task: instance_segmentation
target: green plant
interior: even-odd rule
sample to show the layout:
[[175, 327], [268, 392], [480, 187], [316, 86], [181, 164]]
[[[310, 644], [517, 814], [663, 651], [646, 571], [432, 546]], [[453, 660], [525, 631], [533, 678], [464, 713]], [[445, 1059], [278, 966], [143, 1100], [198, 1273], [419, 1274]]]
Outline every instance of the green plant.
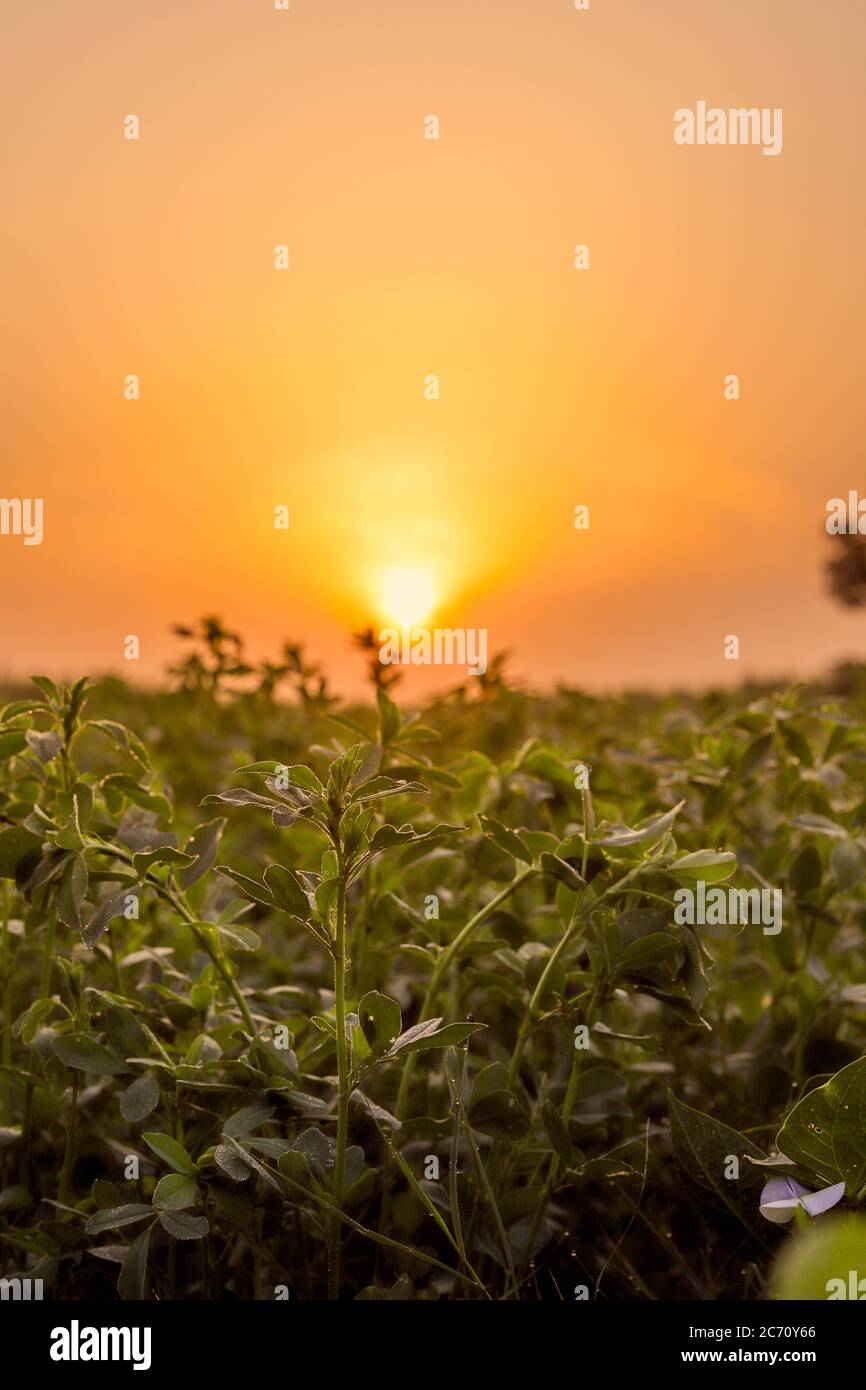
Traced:
[[[375, 708], [335, 709], [314, 695], [286, 705], [251, 686], [225, 699], [222, 673], [172, 694], [36, 679], [36, 694], [14, 692], [0, 715], [0, 1273], [27, 1272], [48, 1280], [56, 1296], [377, 1298], [754, 1297], [773, 1293], [776, 1257], [805, 1238], [795, 1220], [787, 1232], [760, 1215], [766, 1181], [782, 1176], [809, 1193], [845, 1185], [839, 1206], [850, 1217], [865, 1198], [863, 1015], [866, 746], [856, 682], [842, 704], [809, 690], [599, 700], [566, 690], [538, 699], [495, 682], [482, 702], [453, 694], [412, 715], [378, 689]], [[682, 920], [680, 899], [781, 894], [777, 924]]]

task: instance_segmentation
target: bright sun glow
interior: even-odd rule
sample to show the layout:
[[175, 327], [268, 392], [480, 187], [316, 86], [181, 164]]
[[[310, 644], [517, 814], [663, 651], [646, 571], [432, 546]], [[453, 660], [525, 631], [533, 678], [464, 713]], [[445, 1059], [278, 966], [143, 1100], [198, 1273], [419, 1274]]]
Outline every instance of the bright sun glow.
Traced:
[[417, 567], [394, 567], [384, 574], [381, 594], [383, 609], [390, 620], [409, 627], [422, 622], [429, 614], [434, 604], [435, 596], [433, 584], [428, 573]]

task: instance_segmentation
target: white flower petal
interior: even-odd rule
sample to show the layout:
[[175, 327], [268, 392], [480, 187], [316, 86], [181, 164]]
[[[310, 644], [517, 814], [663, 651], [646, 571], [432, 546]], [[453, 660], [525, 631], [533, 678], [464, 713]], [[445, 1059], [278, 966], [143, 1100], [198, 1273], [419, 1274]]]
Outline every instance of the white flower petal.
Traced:
[[800, 1204], [800, 1198], [793, 1198], [761, 1205], [759, 1209], [762, 1216], [775, 1224], [785, 1224], [793, 1220], [797, 1208]]
[[815, 1216], [821, 1214], [837, 1204], [845, 1194], [845, 1183], [842, 1182], [802, 1198], [802, 1205], [810, 1216]]

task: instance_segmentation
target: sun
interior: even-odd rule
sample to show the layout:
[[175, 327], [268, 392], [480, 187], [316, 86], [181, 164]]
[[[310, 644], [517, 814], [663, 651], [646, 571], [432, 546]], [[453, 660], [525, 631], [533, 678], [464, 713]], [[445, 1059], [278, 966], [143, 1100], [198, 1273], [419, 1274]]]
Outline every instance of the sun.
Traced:
[[381, 600], [384, 611], [390, 620], [397, 622], [403, 627], [411, 627], [422, 622], [432, 610], [435, 600], [435, 591], [431, 577], [423, 568], [411, 566], [400, 566], [388, 570], [382, 578]]

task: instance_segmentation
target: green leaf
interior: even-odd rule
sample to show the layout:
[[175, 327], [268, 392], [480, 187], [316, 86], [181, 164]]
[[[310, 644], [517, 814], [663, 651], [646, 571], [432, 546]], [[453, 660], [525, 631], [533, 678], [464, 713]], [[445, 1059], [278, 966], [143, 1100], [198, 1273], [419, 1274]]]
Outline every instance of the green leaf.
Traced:
[[41, 691], [51, 705], [58, 709], [63, 702], [63, 697], [60, 689], [54, 681], [49, 677], [45, 675], [31, 675], [30, 679], [35, 686]]
[[382, 1054], [394, 1045], [400, 1034], [402, 1023], [401, 1010], [398, 1002], [390, 997], [374, 990], [364, 994], [358, 1005], [358, 1014], [368, 1042], [373, 1053]]
[[659, 840], [671, 826], [685, 803], [681, 801], [667, 811], [651, 818], [634, 827], [620, 824], [611, 825], [605, 821], [591, 837], [592, 843], [606, 848], [617, 849], [629, 847], [638, 844], [650, 845]]
[[399, 827], [387, 822], [376, 830], [370, 842], [370, 850], [377, 853], [383, 850], [411, 842], [417, 837], [413, 826], [407, 823]]
[[410, 855], [417, 856], [426, 852], [425, 847], [445, 837], [460, 833], [464, 830], [464, 826], [445, 823], [440, 823], [426, 830], [419, 830], [415, 831], [413, 840], [407, 852], [403, 857], [404, 864]]
[[6, 723], [18, 718], [23, 715], [38, 712], [45, 714], [49, 713], [49, 707], [45, 701], [32, 697], [12, 702], [0, 709], [0, 721]]
[[441, 1018], [436, 1018], [415, 1025], [400, 1036], [385, 1055], [390, 1058], [400, 1055], [459, 1044], [481, 1029], [484, 1025], [465, 1023], [453, 1023], [440, 1028]]
[[843, 892], [849, 891], [861, 878], [866, 867], [866, 856], [860, 845], [853, 841], [839, 841], [833, 845], [830, 858], [830, 863], [838, 889]]
[[26, 1210], [34, 1205], [33, 1199], [27, 1188], [19, 1185], [13, 1185], [3, 1188], [0, 1192], [0, 1213], [9, 1213]]
[[812, 752], [808, 742], [802, 734], [788, 722], [781, 722], [778, 727], [788, 753], [806, 767], [812, 767], [814, 763]]
[[147, 1227], [129, 1246], [124, 1256], [118, 1281], [117, 1289], [120, 1298], [125, 1301], [143, 1301], [147, 1295], [147, 1268], [151, 1228]]
[[117, 1053], [125, 1059], [132, 1057], [140, 1057], [147, 1054], [149, 1045], [147, 1035], [141, 1024], [132, 1010], [123, 1006], [113, 1005], [106, 1013], [105, 1022], [110, 1044]]
[[361, 784], [354, 799], [356, 805], [362, 805], [397, 796], [411, 795], [418, 796], [427, 794], [428, 788], [420, 782], [403, 779], [397, 779], [384, 775], [379, 775]]
[[150, 850], [137, 852], [133, 856], [133, 866], [137, 875], [143, 877], [152, 866], [160, 864], [187, 866], [194, 862], [193, 857], [171, 846], [164, 846]]
[[72, 715], [77, 717], [89, 698], [93, 683], [89, 677], [83, 676], [73, 683], [68, 692], [68, 707]]
[[472, 1127], [488, 1135], [516, 1140], [528, 1133], [530, 1126], [530, 1117], [523, 1101], [516, 1093], [508, 1089], [499, 1089], [490, 1092], [477, 1100], [473, 1099], [468, 1112], [468, 1118]]
[[296, 873], [287, 867], [277, 864], [271, 864], [264, 870], [264, 880], [273, 895], [274, 902], [278, 907], [303, 920], [309, 916], [311, 911], [310, 902], [302, 881]]
[[126, 1073], [130, 1070], [125, 1061], [121, 1059], [86, 1034], [63, 1034], [52, 1038], [51, 1045], [53, 1052], [63, 1064], [74, 1069], [106, 1076]]
[[791, 818], [790, 824], [795, 828], [812, 833], [821, 834], [833, 838], [846, 839], [848, 834], [845, 827], [823, 815], [809, 813], [795, 816]]
[[234, 788], [217, 793], [213, 793], [204, 797], [201, 804], [206, 805], [214, 804], [238, 807], [250, 806], [266, 810], [271, 813], [281, 808], [282, 804], [277, 799], [243, 788]]
[[543, 852], [558, 853], [561, 845], [565, 843], [557, 836], [548, 831], [528, 829], [524, 826], [520, 826], [520, 837], [533, 856], [533, 860], [537, 860]]
[[631, 942], [622, 952], [617, 962], [617, 968], [620, 973], [626, 975], [632, 974], [639, 975], [663, 963], [679, 952], [681, 943], [669, 933], [653, 932]]
[[745, 749], [739, 764], [738, 775], [742, 778], [747, 777], [760, 766], [772, 751], [774, 740], [772, 733], [765, 733], [752, 740]]
[[146, 747], [138, 737], [124, 725], [115, 721], [99, 719], [87, 721], [87, 727], [92, 727], [103, 733], [125, 752], [134, 757], [146, 770], [149, 766], [149, 760]]
[[829, 1185], [844, 1181], [848, 1195], [854, 1197], [866, 1183], [866, 1056], [839, 1070], [828, 1082], [805, 1095], [791, 1110], [777, 1136], [776, 1142], [780, 1152], [806, 1168]]
[[142, 1204], [127, 1204], [111, 1209], [98, 1211], [88, 1219], [85, 1228], [86, 1234], [98, 1234], [106, 1230], [118, 1229], [137, 1222], [153, 1214], [151, 1206]]
[[263, 905], [270, 907], [274, 906], [273, 895], [265, 885], [227, 866], [217, 865], [217, 872], [232, 879], [243, 891], [249, 897]]
[[188, 889], [209, 870], [215, 862], [222, 834], [227, 823], [225, 818], [220, 817], [196, 827], [185, 847], [185, 853], [193, 857], [194, 862], [181, 870], [178, 875], [178, 881], [184, 890]]
[[380, 740], [383, 746], [390, 742], [399, 734], [402, 722], [399, 709], [380, 686], [377, 690], [377, 702], [379, 714]]
[[571, 1165], [573, 1158], [573, 1146], [566, 1126], [558, 1111], [554, 1107], [550, 1101], [546, 1101], [542, 1107], [541, 1114], [543, 1124], [552, 1146], [563, 1167], [567, 1170]]
[[18, 866], [28, 857], [40, 853], [41, 841], [38, 836], [20, 826], [13, 826], [0, 831], [0, 878], [15, 879]]
[[159, 1216], [160, 1223], [168, 1234], [179, 1240], [199, 1240], [208, 1234], [210, 1227], [206, 1217], [194, 1215], [186, 1211], [162, 1210]]
[[544, 873], [563, 883], [574, 892], [578, 891], [585, 886], [584, 880], [574, 867], [556, 854], [545, 851], [541, 853], [539, 862]]
[[215, 928], [222, 940], [230, 946], [243, 951], [255, 951], [261, 947], [261, 938], [252, 929], [236, 924], [220, 924]]
[[820, 856], [815, 846], [811, 844], [806, 844], [800, 850], [791, 864], [787, 876], [788, 885], [793, 893], [799, 897], [820, 885], [822, 878], [822, 865]]
[[[674, 1150], [685, 1171], [706, 1189], [744, 1225], [761, 1238], [765, 1238], [765, 1223], [759, 1212], [759, 1201], [765, 1178], [762, 1169], [744, 1161], [747, 1156], [761, 1161], [765, 1155], [748, 1138], [712, 1117], [688, 1106], [669, 1093], [669, 1102]], [[726, 1178], [726, 1171], [730, 1171], [729, 1161], [732, 1156], [739, 1159], [739, 1177]]]
[[302, 765], [289, 766], [272, 760], [264, 760], [235, 770], [236, 775], [262, 775], [275, 778], [317, 796], [321, 796], [323, 792], [322, 784], [312, 770]]
[[705, 849], [681, 857], [672, 864], [671, 873], [679, 879], [689, 882], [702, 880], [706, 883], [712, 883], [729, 879], [737, 867], [736, 855], [730, 852], [716, 851]]
[[24, 730], [13, 729], [0, 731], [0, 761], [4, 761], [14, 756], [20, 752], [27, 746]]
[[14, 1035], [30, 1046], [44, 1021], [57, 1005], [56, 999], [52, 997], [36, 999], [16, 1022], [13, 1029]]
[[250, 1134], [271, 1118], [274, 1113], [273, 1106], [251, 1105], [235, 1112], [224, 1122], [223, 1129], [224, 1134], [237, 1138]]
[[78, 853], [73, 855], [62, 876], [57, 897], [57, 912], [59, 920], [74, 930], [80, 932], [82, 927], [81, 907], [89, 886], [89, 874], [84, 856]]
[[382, 1106], [371, 1101], [360, 1089], [356, 1088], [351, 1092], [350, 1099], [353, 1103], [359, 1105], [376, 1120], [389, 1126], [395, 1132], [401, 1128], [401, 1122], [389, 1111]]
[[484, 834], [489, 839], [503, 852], [510, 857], [531, 864], [533, 856], [531, 852], [517, 834], [497, 820], [489, 816], [480, 814], [478, 820]]
[[180, 1210], [194, 1205], [198, 1195], [197, 1181], [185, 1174], [174, 1172], [161, 1178], [155, 1187], [152, 1199], [153, 1207], [159, 1210]]
[[474, 1079], [470, 1104], [474, 1105], [496, 1090], [508, 1090], [508, 1069], [502, 1062], [492, 1062], [481, 1068]]
[[351, 1012], [346, 1015], [346, 1032], [351, 1050], [352, 1065], [355, 1070], [361, 1065], [373, 1054], [361, 1026], [359, 1016], [355, 1013]]
[[[79, 798], [78, 794], [73, 794], [71, 800], [71, 813], [62, 828], [54, 837], [54, 843], [59, 848], [74, 851], [81, 850], [84, 845], [80, 815]], [[92, 809], [92, 797], [89, 805], [87, 799], [91, 795], [86, 787], [82, 793], [83, 805], [81, 809], [83, 813], [84, 822], [86, 825], [88, 812]]]
[[244, 1161], [235, 1148], [231, 1148], [226, 1145], [218, 1145], [213, 1153], [216, 1164], [235, 1181], [245, 1181], [250, 1177], [252, 1170]]
[[81, 932], [82, 940], [87, 947], [93, 948], [108, 928], [114, 918], [124, 915], [129, 897], [138, 897], [139, 884], [131, 885], [127, 885], [107, 898], [92, 915]]
[[623, 1075], [609, 1066], [601, 1065], [582, 1068], [579, 1072], [571, 1112], [572, 1119], [581, 1125], [593, 1126], [602, 1120], [617, 1116], [628, 1116], [630, 1111], [627, 1101], [627, 1085]]
[[198, 1172], [197, 1168], [191, 1157], [180, 1143], [169, 1136], [159, 1132], [145, 1132], [142, 1137], [152, 1151], [177, 1173], [195, 1177]]
[[158, 1084], [150, 1074], [145, 1074], [136, 1079], [124, 1092], [120, 1101], [120, 1109], [123, 1116], [129, 1123], [138, 1123], [153, 1111], [159, 1102], [160, 1092]]
[[136, 778], [126, 773], [113, 773], [102, 779], [101, 785], [105, 793], [114, 801], [120, 795], [143, 809], [153, 812], [158, 817], [165, 820], [170, 819], [172, 810], [171, 804], [167, 797], [152, 790], [145, 786]]

